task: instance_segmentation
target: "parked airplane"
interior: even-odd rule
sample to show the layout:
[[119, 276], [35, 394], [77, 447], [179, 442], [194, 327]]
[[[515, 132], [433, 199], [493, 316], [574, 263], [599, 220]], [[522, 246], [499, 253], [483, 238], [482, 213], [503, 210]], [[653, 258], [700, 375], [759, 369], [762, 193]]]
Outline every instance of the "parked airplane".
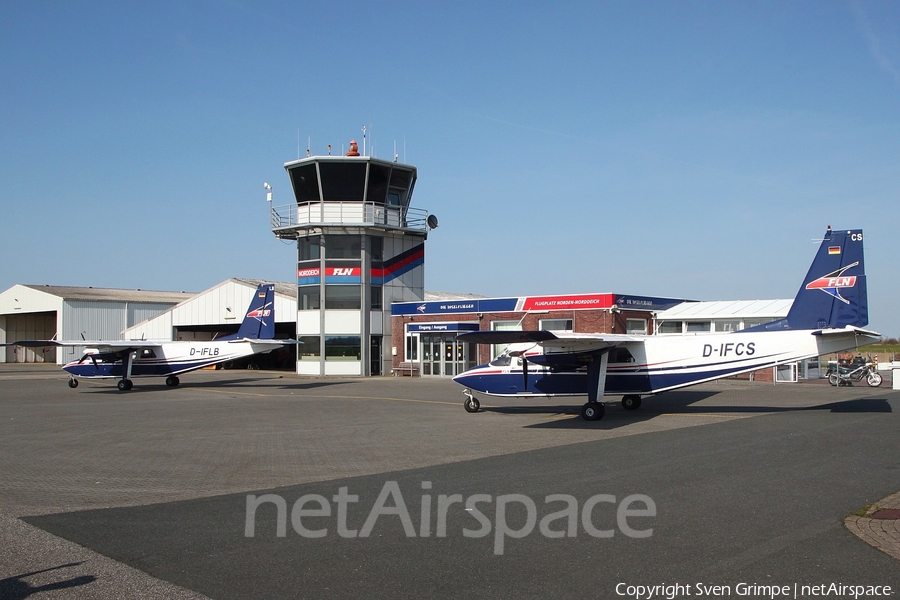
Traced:
[[496, 359], [453, 377], [454, 381], [465, 387], [465, 410], [476, 413], [481, 406], [474, 392], [495, 396], [588, 396], [588, 402], [581, 407], [581, 416], [590, 422], [604, 416], [603, 398], [607, 394], [622, 395], [622, 407], [630, 410], [640, 407], [642, 395], [652, 394], [856, 347], [877, 340], [880, 334], [862, 329], [868, 323], [866, 281], [863, 256], [863, 235], [861, 230], [832, 231], [829, 225], [820, 247], [786, 318], [735, 332], [676, 336], [573, 333], [542, 331], [479, 331], [460, 334], [458, 340], [486, 344], [510, 344]]
[[120, 378], [117, 384], [118, 389], [124, 391], [133, 389], [132, 377], [155, 376], [166, 377], [166, 385], [173, 387], [180, 384], [178, 375], [220, 363], [274, 350], [284, 345], [300, 343], [295, 340], [275, 340], [274, 284], [262, 284], [257, 289], [237, 333], [210, 341], [147, 342], [138, 340], [122, 341], [87, 341], [25, 340], [4, 344], [28, 347], [72, 347], [81, 346], [97, 349], [62, 367], [70, 374], [69, 387], [78, 387], [78, 378]]

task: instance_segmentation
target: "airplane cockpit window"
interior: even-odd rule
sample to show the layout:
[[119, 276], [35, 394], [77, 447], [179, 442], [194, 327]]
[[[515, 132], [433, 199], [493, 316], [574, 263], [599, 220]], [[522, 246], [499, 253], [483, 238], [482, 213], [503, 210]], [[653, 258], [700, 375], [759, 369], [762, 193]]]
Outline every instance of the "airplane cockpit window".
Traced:
[[504, 353], [494, 359], [490, 363], [491, 366], [500, 367], [509, 366], [511, 361], [509, 354]]
[[140, 358], [156, 358], [155, 352], [151, 349], [143, 349], [140, 354]]

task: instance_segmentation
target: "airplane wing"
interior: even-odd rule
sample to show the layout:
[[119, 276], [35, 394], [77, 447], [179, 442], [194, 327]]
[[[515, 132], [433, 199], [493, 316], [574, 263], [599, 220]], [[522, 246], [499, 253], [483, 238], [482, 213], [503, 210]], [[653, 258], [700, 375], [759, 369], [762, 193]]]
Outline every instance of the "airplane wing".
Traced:
[[[1, 344], [7, 346], [38, 347], [72, 347], [81, 346], [103, 350], [128, 349], [142, 349], [159, 348], [165, 343], [174, 343], [172, 342], [153, 342], [142, 340], [103, 341], [93, 340], [61, 341], [57, 340], [21, 340], [13, 342]], [[277, 346], [295, 344], [303, 344], [297, 340], [289, 339], [281, 340], [269, 339], [241, 338], [239, 339], [226, 340], [230, 343], [243, 342], [250, 342], [256, 344]]]
[[532, 342], [554, 352], [569, 352], [576, 353], [593, 351], [620, 345], [626, 343], [643, 343], [647, 336], [600, 333], [593, 334], [587, 333], [577, 333], [555, 332], [542, 330], [532, 331], [476, 331], [463, 333], [457, 336], [457, 340], [483, 344], [504, 344]]
[[90, 340], [64, 341], [56, 340], [18, 340], [18, 341], [2, 344], [8, 346], [35, 347], [73, 347], [80, 346], [92, 348], [96, 348], [100, 350], [107, 349], [121, 349], [125, 348], [138, 349], [156, 348], [161, 347], [162, 342], [151, 342], [139, 340], [106, 341]]

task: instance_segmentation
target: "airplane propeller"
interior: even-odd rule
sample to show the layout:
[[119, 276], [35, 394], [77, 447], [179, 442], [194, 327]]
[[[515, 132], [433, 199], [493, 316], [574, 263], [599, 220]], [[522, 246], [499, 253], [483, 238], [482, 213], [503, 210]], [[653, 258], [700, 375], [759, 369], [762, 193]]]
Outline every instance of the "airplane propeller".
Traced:
[[523, 351], [521, 358], [523, 362], [522, 361], [523, 371], [523, 391], [527, 391], [528, 381], [528, 361]]

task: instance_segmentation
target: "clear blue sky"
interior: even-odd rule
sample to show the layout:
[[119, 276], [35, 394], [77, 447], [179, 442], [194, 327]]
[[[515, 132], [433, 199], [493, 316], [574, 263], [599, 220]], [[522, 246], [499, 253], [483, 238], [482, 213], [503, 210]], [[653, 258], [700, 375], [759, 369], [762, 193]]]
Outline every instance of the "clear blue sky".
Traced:
[[496, 296], [604, 292], [720, 300], [794, 297], [826, 226], [865, 229], [871, 327], [889, 336], [900, 336], [900, 3], [892, 1], [626, 2], [244, 2], [235, 0], [172, 2], [36, 2], [0, 3], [0, 192], [3, 239], [0, 290], [19, 283], [200, 291], [232, 276], [292, 281], [296, 250], [270, 233], [263, 181], [273, 184], [276, 204], [291, 201], [283, 164], [310, 148], [322, 155], [330, 142], [337, 152], [369, 125], [375, 155], [390, 159], [395, 151], [420, 170], [413, 204], [439, 216], [441, 226], [429, 235], [426, 250], [426, 289]]

